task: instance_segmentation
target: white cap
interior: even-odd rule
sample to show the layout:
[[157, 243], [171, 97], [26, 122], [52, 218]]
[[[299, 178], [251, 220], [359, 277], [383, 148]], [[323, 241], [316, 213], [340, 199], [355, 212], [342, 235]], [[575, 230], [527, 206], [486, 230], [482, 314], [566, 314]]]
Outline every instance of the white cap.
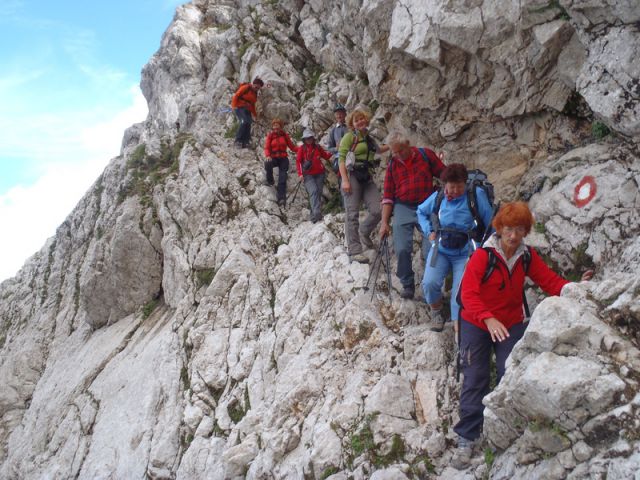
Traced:
[[307, 128], [303, 131], [302, 138], [303, 140], [309, 138], [315, 138], [315, 136], [314, 132]]

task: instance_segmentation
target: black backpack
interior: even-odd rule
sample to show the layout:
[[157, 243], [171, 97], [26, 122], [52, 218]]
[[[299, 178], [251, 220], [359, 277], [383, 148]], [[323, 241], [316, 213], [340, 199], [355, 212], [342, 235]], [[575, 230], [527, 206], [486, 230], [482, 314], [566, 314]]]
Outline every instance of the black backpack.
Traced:
[[[496, 210], [495, 201], [494, 187], [488, 179], [487, 174], [478, 169], [468, 170], [468, 178], [466, 184], [467, 197], [469, 209], [474, 219], [475, 225], [470, 234], [471, 238], [480, 244], [486, 240], [490, 229], [488, 225], [485, 225], [479, 213], [477, 204], [476, 191], [476, 187], [482, 188], [485, 192], [494, 214]], [[440, 229], [438, 218], [439, 211], [444, 195], [444, 189], [440, 188], [435, 201], [434, 210], [431, 217], [435, 232]]]

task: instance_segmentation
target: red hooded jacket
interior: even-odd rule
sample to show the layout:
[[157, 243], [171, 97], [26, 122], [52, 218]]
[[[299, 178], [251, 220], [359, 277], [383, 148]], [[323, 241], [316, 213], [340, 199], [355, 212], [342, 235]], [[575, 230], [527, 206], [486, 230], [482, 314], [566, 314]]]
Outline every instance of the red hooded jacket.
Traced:
[[461, 318], [488, 332], [484, 319], [493, 317], [499, 320], [507, 329], [524, 320], [523, 303], [523, 293], [525, 277], [529, 277], [533, 281], [547, 293], [551, 295], [559, 295], [563, 286], [569, 282], [558, 275], [550, 269], [535, 250], [531, 248], [531, 259], [527, 274], [525, 274], [522, 254], [517, 261], [510, 274], [504, 260], [497, 250], [493, 249], [497, 258], [494, 270], [485, 282], [481, 282], [486, 270], [489, 256], [485, 248], [478, 248], [469, 260], [460, 286], [462, 307], [461, 312]]
[[[325, 170], [321, 158], [328, 160], [332, 157], [332, 154], [323, 149], [320, 145], [316, 144], [309, 145], [305, 143], [298, 149], [296, 161], [297, 172], [299, 176], [306, 175], [313, 175], [323, 173]], [[308, 160], [312, 162], [311, 166], [308, 170], [302, 171], [302, 164]]]

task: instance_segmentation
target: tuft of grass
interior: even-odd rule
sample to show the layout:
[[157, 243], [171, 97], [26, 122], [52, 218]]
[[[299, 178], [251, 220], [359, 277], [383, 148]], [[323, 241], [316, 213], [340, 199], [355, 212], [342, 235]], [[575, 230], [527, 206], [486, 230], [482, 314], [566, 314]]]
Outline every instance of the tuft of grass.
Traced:
[[196, 271], [196, 276], [198, 287], [199, 288], [210, 285], [215, 275], [216, 271], [214, 268], [207, 268], [201, 269]]
[[142, 317], [143, 319], [147, 319], [156, 308], [159, 302], [158, 299], [153, 299], [151, 300], [145, 304], [142, 310]]
[[235, 400], [229, 404], [228, 403], [227, 410], [228, 414], [231, 420], [236, 424], [245, 416], [246, 412], [240, 402]]
[[569, 21], [571, 17], [569, 15], [565, 8], [559, 3], [559, 0], [550, 0], [547, 4], [541, 7], [529, 10], [530, 13], [543, 13], [549, 10], [558, 10], [558, 17], [564, 20]]
[[592, 137], [597, 140], [600, 140], [609, 135], [611, 132], [608, 126], [602, 122], [598, 121], [594, 121], [592, 125], [591, 131], [592, 133]]
[[317, 65], [311, 69], [309, 77], [306, 83], [306, 91], [310, 92], [314, 91], [319, 82], [321, 76], [323, 72], [322, 67]]
[[542, 233], [542, 234], [546, 233], [546, 228], [544, 224], [540, 222], [536, 222], [534, 226], [534, 231], [538, 233]]
[[485, 463], [487, 466], [490, 470], [495, 460], [495, 453], [491, 448], [487, 447], [484, 451], [484, 457]]
[[239, 127], [239, 123], [237, 119], [235, 117], [233, 123], [226, 131], [225, 130], [224, 137], [230, 139], [235, 138], [236, 135]]
[[138, 145], [130, 155], [127, 160], [128, 180], [126, 184], [119, 189], [117, 200], [119, 204], [129, 196], [135, 195], [139, 197], [142, 205], [148, 208], [152, 203], [152, 193], [155, 186], [164, 182], [167, 177], [177, 171], [179, 166], [179, 156], [184, 146], [188, 142], [194, 146], [195, 142], [191, 134], [181, 133], [173, 139], [161, 139], [160, 157], [148, 155], [144, 144]]
[[320, 480], [324, 480], [340, 471], [338, 467], [333, 466], [329, 467], [328, 467], [321, 473]]
[[238, 49], [238, 55], [240, 58], [243, 57], [246, 52], [252, 44], [251, 42], [247, 41], [246, 40]]
[[183, 388], [185, 391], [190, 389], [190, 381], [188, 373], [188, 371], [185, 365], [183, 365], [181, 369], [180, 376], [181, 381], [183, 386]]

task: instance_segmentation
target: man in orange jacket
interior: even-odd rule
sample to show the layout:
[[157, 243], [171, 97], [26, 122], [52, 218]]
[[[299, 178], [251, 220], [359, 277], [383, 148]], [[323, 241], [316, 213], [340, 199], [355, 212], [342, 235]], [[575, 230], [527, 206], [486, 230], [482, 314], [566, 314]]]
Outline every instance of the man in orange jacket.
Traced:
[[252, 120], [257, 118], [255, 103], [256, 105], [259, 90], [264, 86], [264, 82], [260, 78], [256, 77], [251, 84], [247, 83], [241, 84], [235, 93], [232, 98], [231, 106], [240, 123], [236, 134], [235, 141], [236, 145], [245, 148], [249, 147], [251, 136], [251, 130]]

